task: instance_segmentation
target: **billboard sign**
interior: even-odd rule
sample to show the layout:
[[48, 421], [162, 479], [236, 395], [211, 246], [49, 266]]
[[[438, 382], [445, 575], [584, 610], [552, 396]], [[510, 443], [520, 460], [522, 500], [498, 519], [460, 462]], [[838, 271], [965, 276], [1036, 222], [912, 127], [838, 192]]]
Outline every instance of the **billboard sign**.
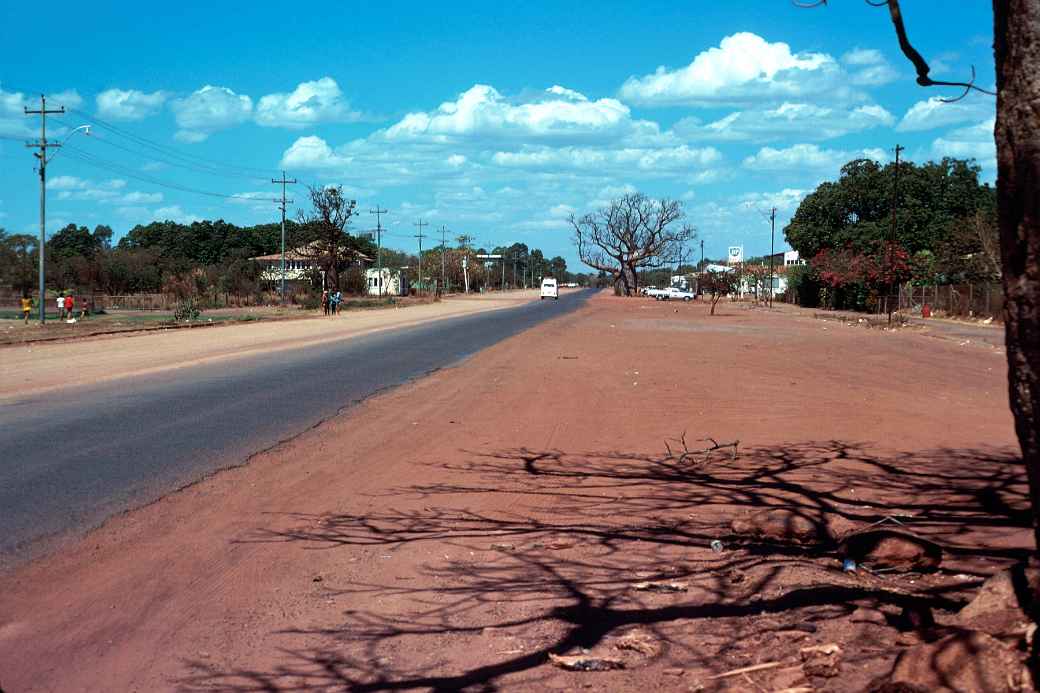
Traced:
[[727, 263], [730, 264], [738, 264], [743, 262], [743, 246], [731, 246], [728, 248]]

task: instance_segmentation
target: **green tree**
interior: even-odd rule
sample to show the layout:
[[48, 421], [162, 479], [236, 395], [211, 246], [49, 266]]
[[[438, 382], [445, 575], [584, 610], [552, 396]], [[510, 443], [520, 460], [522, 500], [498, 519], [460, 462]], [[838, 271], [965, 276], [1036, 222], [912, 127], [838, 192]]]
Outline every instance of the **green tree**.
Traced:
[[[894, 240], [912, 254], [922, 250], [935, 250], [949, 234], [951, 226], [955, 221], [973, 216], [979, 210], [994, 210], [994, 190], [978, 181], [979, 168], [974, 162], [945, 158], [941, 161], [918, 165], [911, 162], [899, 162], [899, 190], [893, 190], [895, 179], [895, 163], [890, 163], [883, 167], [871, 160], [857, 159], [844, 165], [837, 181], [823, 183], [802, 201], [784, 232], [788, 242], [805, 258], [812, 259], [822, 250], [846, 247], [865, 248], [875, 241]], [[894, 201], [897, 206], [896, 223], [893, 235], [892, 214]]]
[[56, 259], [67, 259], [77, 256], [90, 257], [103, 249], [99, 239], [94, 236], [87, 227], [69, 224], [52, 236], [47, 243], [47, 251], [50, 256]]
[[37, 278], [37, 270], [36, 266], [38, 261], [37, 240], [34, 236], [26, 234], [8, 234], [4, 229], [0, 227], [0, 283], [9, 286], [19, 293], [29, 292], [34, 288]]

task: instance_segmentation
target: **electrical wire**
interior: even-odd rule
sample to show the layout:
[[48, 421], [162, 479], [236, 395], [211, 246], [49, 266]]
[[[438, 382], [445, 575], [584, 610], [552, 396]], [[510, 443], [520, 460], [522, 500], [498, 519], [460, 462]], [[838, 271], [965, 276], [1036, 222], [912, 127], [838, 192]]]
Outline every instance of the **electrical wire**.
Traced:
[[203, 190], [166, 181], [146, 175], [127, 167], [95, 156], [76, 147], [67, 145], [62, 149], [71, 157], [96, 168], [116, 173], [139, 181], [158, 186], [185, 192], [224, 199], [237, 199], [253, 201], [260, 199], [252, 196], [221, 193]]
[[[75, 107], [68, 107], [65, 113], [77, 115], [90, 121], [93, 126], [107, 131], [112, 134], [126, 139], [141, 147], [151, 150], [153, 158], [163, 157], [180, 161], [179, 167], [195, 167], [201, 171], [215, 175], [225, 175], [229, 177], [239, 177], [253, 180], [262, 179], [266, 182], [272, 173], [270, 169], [233, 164], [183, 152], [167, 145], [161, 144], [125, 129], [101, 118], [97, 115]], [[44, 93], [38, 90], [30, 90], [19, 87], [12, 87], [6, 82], [1, 86], [5, 92], [27, 94]], [[147, 155], [126, 148], [126, 150], [139, 156]], [[226, 172], [222, 174], [215, 173], [218, 171]], [[172, 165], [171, 161], [163, 161]]]
[[226, 172], [197, 165], [179, 162], [151, 154], [140, 152], [96, 134], [92, 132], [91, 136], [92, 140], [101, 142], [108, 146], [121, 150], [139, 158], [157, 161], [169, 166], [195, 172], [200, 172], [210, 175], [230, 179], [248, 180], [252, 182], [266, 184], [269, 179], [255, 176], [249, 176]]
[[96, 116], [81, 110], [73, 108], [67, 111], [85, 118], [98, 127], [118, 136], [128, 139], [138, 145], [152, 150], [160, 155], [178, 160], [190, 165], [203, 167], [213, 170], [225, 170], [234, 175], [254, 179], [260, 177], [268, 178], [271, 174], [270, 170], [261, 168], [231, 164], [185, 153], [163, 144], [158, 143], [119, 127]]

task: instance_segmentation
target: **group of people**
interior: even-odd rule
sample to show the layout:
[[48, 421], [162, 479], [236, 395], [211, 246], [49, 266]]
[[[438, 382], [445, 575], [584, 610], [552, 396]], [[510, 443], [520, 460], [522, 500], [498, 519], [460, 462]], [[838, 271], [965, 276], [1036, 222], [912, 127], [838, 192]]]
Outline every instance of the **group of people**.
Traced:
[[[74, 317], [75, 303], [74, 297], [70, 294], [66, 295], [58, 295], [55, 300], [55, 304], [57, 311], [59, 320], [71, 319]], [[23, 293], [20, 301], [24, 322], [28, 325], [34, 305], [34, 301], [27, 293]], [[81, 310], [81, 317], [85, 314], [86, 306], [85, 303]]]
[[70, 319], [74, 316], [75, 301], [73, 296], [70, 294], [63, 296], [60, 295], [56, 297], [56, 305], [59, 319]]
[[321, 302], [321, 306], [325, 316], [336, 315], [340, 310], [340, 306], [343, 301], [342, 293], [338, 290], [331, 292], [326, 290], [322, 292]]

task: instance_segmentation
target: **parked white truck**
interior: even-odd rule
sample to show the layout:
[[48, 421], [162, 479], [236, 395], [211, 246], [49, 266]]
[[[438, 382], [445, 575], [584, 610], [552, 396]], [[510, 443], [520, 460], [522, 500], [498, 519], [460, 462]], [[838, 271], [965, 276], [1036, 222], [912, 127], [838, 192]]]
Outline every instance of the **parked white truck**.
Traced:
[[695, 298], [695, 294], [688, 290], [674, 286], [663, 289], [655, 290], [651, 291], [646, 294], [653, 297], [657, 300], [677, 300], [690, 301]]

